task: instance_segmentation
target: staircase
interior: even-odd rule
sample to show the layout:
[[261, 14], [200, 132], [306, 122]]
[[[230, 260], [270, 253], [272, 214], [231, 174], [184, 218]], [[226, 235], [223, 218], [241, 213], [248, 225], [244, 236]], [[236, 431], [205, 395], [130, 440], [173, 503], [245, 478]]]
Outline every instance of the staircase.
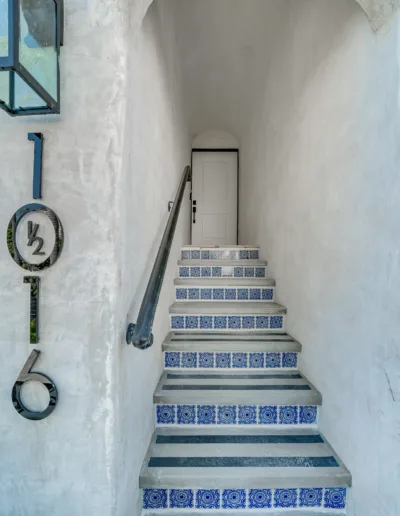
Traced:
[[351, 475], [318, 430], [318, 413], [322, 400], [321, 393], [298, 371], [298, 361], [301, 345], [285, 332], [285, 308], [274, 302], [275, 281], [266, 278], [266, 262], [260, 261], [258, 247], [239, 247], [225, 248], [186, 247], [182, 249], [175, 284], [176, 302], [170, 307], [171, 331], [163, 344], [165, 370], [155, 391], [154, 398], [157, 425], [140, 476], [144, 514], [175, 514], [228, 512], [303, 515], [341, 514], [345, 512], [347, 488], [351, 486]]

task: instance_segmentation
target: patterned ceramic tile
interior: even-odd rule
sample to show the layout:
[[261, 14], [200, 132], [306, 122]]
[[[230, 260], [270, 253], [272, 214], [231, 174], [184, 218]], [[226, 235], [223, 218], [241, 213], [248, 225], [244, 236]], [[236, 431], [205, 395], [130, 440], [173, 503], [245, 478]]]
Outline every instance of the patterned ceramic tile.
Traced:
[[260, 288], [251, 288], [250, 291], [250, 300], [254, 301], [258, 301], [261, 300], [261, 292]]
[[199, 317], [197, 316], [185, 316], [185, 328], [188, 329], [197, 329], [199, 324]]
[[196, 508], [201, 509], [216, 509], [220, 508], [220, 491], [216, 489], [198, 489], [196, 493]]
[[194, 507], [194, 499], [193, 490], [189, 489], [171, 489], [169, 495], [169, 508], [177, 508], [181, 509], [192, 508]]
[[239, 288], [238, 291], [238, 296], [237, 294], [238, 300], [248, 300], [249, 298], [249, 289], [247, 288]]
[[200, 250], [192, 250], [191, 253], [191, 259], [194, 260], [199, 260], [200, 258]]
[[255, 275], [255, 268], [253, 267], [245, 267], [244, 270], [244, 276], [247, 277], [254, 277]]
[[259, 251], [257, 250], [250, 250], [249, 253], [249, 258], [252, 259], [259, 259]]
[[297, 489], [276, 489], [274, 493], [274, 507], [288, 508], [297, 507]]
[[190, 251], [188, 250], [182, 250], [181, 253], [181, 259], [184, 260], [190, 259]]
[[224, 300], [224, 289], [222, 288], [215, 288], [213, 289], [212, 290], [213, 300], [219, 300], [217, 301]]
[[272, 301], [273, 299], [273, 293], [274, 293], [273, 289], [262, 289], [262, 300], [267, 301]]
[[320, 488], [304, 488], [300, 490], [299, 499], [299, 503], [300, 507], [322, 507], [322, 498], [323, 490]]
[[181, 364], [182, 368], [196, 368], [197, 366], [197, 353], [193, 352], [182, 352], [181, 360]]
[[176, 291], [176, 299], [178, 300], [182, 300], [187, 299], [187, 295], [188, 293], [186, 288], [177, 288]]
[[250, 353], [249, 356], [249, 367], [252, 368], [263, 368], [264, 366], [264, 353]]
[[234, 267], [234, 277], [236, 278], [243, 277], [244, 275], [244, 271], [243, 267]]
[[177, 408], [177, 418], [178, 424], [195, 424], [196, 420], [196, 407], [193, 405], [178, 405]]
[[167, 489], [144, 489], [143, 494], [143, 509], [167, 509]]
[[180, 353], [178, 352], [166, 352], [165, 355], [165, 367], [168, 368], [175, 368], [180, 367]]
[[298, 407], [296, 406], [281, 406], [279, 409], [279, 422], [282, 424], [297, 424], [298, 422]]
[[201, 299], [204, 300], [211, 300], [212, 296], [212, 289], [210, 288], [202, 288], [201, 291]]
[[235, 406], [219, 406], [218, 409], [218, 416], [217, 423], [220, 424], [224, 425], [229, 424], [236, 424], [237, 422], [237, 407]]
[[281, 354], [279, 353], [266, 353], [265, 360], [266, 367], [271, 368], [280, 368], [281, 366]]
[[256, 316], [256, 328], [259, 329], [264, 329], [268, 328], [269, 322], [269, 317], [267, 316]]
[[283, 317], [281, 316], [271, 316], [270, 319], [270, 328], [273, 329], [279, 329], [283, 327]]
[[301, 424], [312, 424], [316, 423], [317, 419], [317, 407], [315, 406], [300, 406], [299, 411], [299, 420]]
[[226, 290], [225, 288], [225, 300], [230, 300], [230, 301], [238, 299], [237, 298], [237, 293], [236, 289], [231, 288], [227, 288]]
[[243, 353], [237, 352], [239, 353], [232, 353], [232, 367], [235, 368], [247, 368], [248, 366], [248, 355], [247, 353]]
[[278, 420], [278, 414], [277, 407], [275, 406], [260, 406], [259, 409], [259, 424], [277, 424]]
[[214, 316], [214, 329], [226, 329], [227, 325], [227, 317], [225, 316]]
[[224, 489], [222, 492], [222, 509], [244, 509], [246, 505], [246, 493], [244, 489]]
[[228, 319], [228, 328], [231, 329], [240, 329], [241, 325], [241, 320], [240, 316], [229, 316]]
[[331, 488], [325, 489], [324, 498], [324, 508], [340, 509], [344, 509], [346, 505], [346, 489], [342, 488]]
[[256, 424], [257, 422], [257, 407], [253, 406], [238, 406], [238, 423], [241, 424]]
[[198, 288], [189, 288], [188, 291], [189, 300], [199, 300], [200, 296], [200, 292]]
[[200, 316], [200, 329], [212, 329], [212, 316]]
[[189, 277], [190, 272], [190, 268], [188, 267], [179, 267], [179, 276], [182, 277]]
[[287, 353], [283, 353], [282, 356], [282, 367], [292, 368], [297, 367], [297, 353], [289, 352]]
[[249, 259], [249, 251], [247, 250], [240, 250], [239, 259]]
[[190, 277], [194, 277], [199, 278], [200, 276], [200, 267], [190, 267]]
[[256, 267], [255, 270], [255, 277], [262, 278], [266, 277], [265, 276], [265, 267]]
[[222, 267], [212, 267], [212, 276], [215, 277], [222, 277]]
[[250, 489], [248, 496], [248, 504], [249, 508], [260, 509], [271, 508], [272, 504], [272, 493], [271, 489]]
[[176, 407], [175, 405], [157, 405], [156, 410], [156, 415], [157, 423], [160, 424], [171, 424], [175, 423]]
[[211, 271], [212, 273], [211, 267], [201, 267], [201, 277], [211, 277]]
[[171, 325], [172, 329], [184, 329], [184, 317], [182, 316], [172, 316], [171, 319]]
[[201, 259], [210, 259], [210, 251], [206, 250], [202, 250], [201, 253]]
[[199, 359], [198, 364], [200, 368], [213, 368], [214, 366], [214, 353], [210, 352], [201, 352], [197, 355], [199, 355]]
[[255, 327], [255, 317], [253, 316], [243, 316], [242, 319], [242, 328], [245, 329], [254, 329]]
[[231, 357], [230, 353], [216, 353], [216, 367], [219, 368], [229, 368], [231, 365]]
[[207, 405], [198, 405], [197, 408], [197, 414], [198, 424], [202, 425], [215, 424], [216, 422], [216, 408], [215, 406]]

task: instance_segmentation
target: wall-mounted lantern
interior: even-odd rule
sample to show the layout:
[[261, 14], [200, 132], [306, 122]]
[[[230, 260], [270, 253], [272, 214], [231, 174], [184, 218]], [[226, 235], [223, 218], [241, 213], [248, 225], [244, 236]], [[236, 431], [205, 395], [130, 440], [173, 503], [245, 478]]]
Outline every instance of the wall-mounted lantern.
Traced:
[[52, 114], [60, 112], [60, 82], [59, 59], [60, 47], [63, 42], [63, 0], [0, 0], [0, 107], [12, 116], [18, 116], [40, 114]]

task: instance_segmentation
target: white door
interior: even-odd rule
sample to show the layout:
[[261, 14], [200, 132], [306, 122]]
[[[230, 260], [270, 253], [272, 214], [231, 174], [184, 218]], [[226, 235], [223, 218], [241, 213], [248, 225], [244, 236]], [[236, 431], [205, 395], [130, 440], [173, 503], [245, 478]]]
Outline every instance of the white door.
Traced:
[[237, 245], [237, 201], [238, 179], [238, 153], [221, 151], [215, 152], [195, 152], [192, 157], [192, 245]]

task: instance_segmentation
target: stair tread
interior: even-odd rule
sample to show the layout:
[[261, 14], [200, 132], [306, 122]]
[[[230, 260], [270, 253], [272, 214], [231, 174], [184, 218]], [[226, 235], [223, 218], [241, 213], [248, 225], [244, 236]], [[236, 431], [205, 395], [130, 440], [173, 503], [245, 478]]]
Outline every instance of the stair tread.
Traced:
[[211, 371], [185, 370], [180, 369], [179, 371], [164, 371], [154, 393], [154, 403], [162, 403], [181, 404], [188, 403], [221, 405], [222, 404], [271, 405], [320, 405], [322, 401], [321, 395], [309, 381], [300, 373], [296, 370], [290, 371], [277, 371], [261, 369], [257, 371], [250, 371], [242, 372], [230, 369], [215, 369]]
[[219, 266], [230, 267], [234, 267], [236, 266], [241, 267], [245, 266], [252, 267], [266, 267], [268, 262], [261, 260], [248, 259], [236, 260], [215, 260], [193, 259], [186, 259], [184, 260], [178, 260], [178, 266], [207, 266], [214, 267]]
[[264, 429], [232, 428], [205, 429], [196, 427], [191, 429], [169, 428], [170, 429], [157, 428], [153, 436], [140, 477], [140, 487], [197, 487], [239, 488], [266, 487], [272, 488], [283, 487], [322, 487], [347, 486], [351, 485], [351, 476], [334, 451], [319, 432], [307, 429]]
[[258, 249], [261, 247], [258, 245], [238, 245], [240, 244], [232, 245], [196, 245], [189, 244], [182, 246], [181, 250], [191, 249], [189, 250], [204, 249], [216, 249], [214, 250], [223, 249]]
[[242, 287], [274, 287], [276, 283], [274, 279], [254, 278], [234, 278], [230, 277], [222, 278], [210, 278], [201, 277], [197, 278], [174, 278], [174, 285], [179, 286], [199, 286], [203, 287], [208, 286], [223, 286], [221, 287], [233, 286], [241, 288]]
[[174, 302], [170, 307], [170, 314], [201, 314], [232, 315], [236, 314], [255, 315], [279, 315], [286, 314], [286, 308], [274, 302], [264, 302], [238, 301], [234, 302], [230, 301], [192, 301], [188, 302], [184, 301]]

